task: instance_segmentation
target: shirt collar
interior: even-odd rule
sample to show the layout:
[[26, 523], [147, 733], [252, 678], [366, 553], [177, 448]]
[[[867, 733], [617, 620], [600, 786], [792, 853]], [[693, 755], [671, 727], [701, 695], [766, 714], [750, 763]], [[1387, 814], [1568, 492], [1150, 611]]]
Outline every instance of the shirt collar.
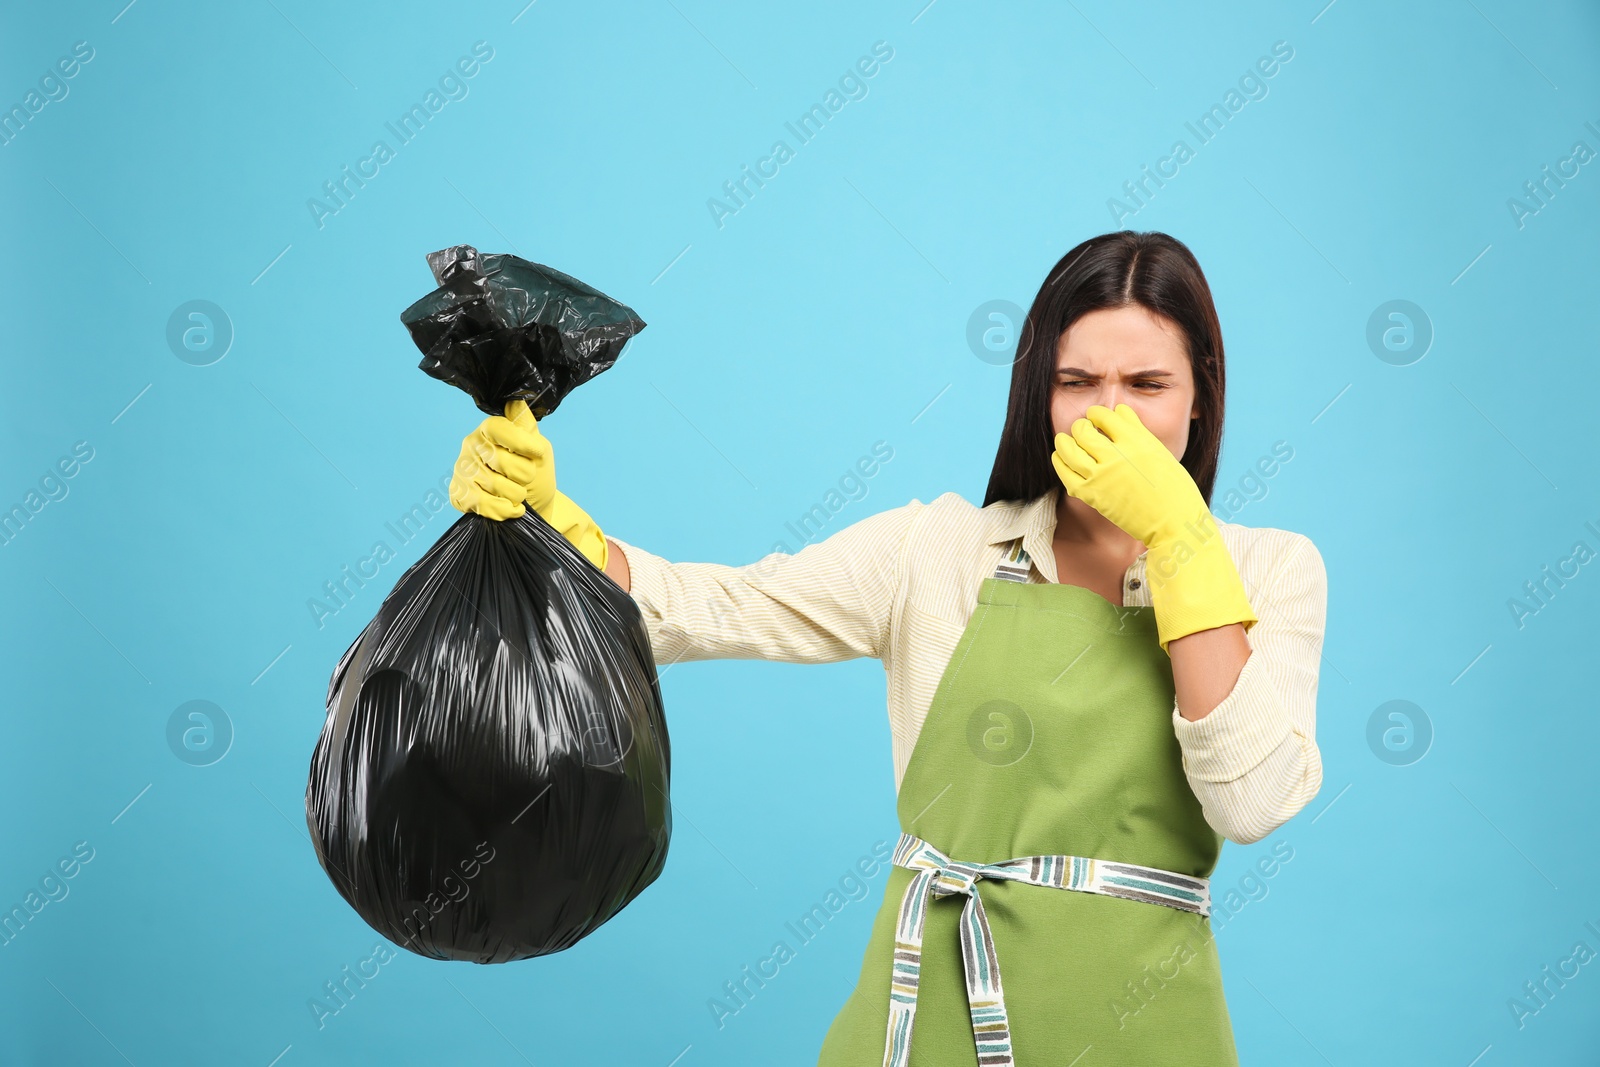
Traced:
[[[1039, 534], [1038, 542], [1048, 544], [1052, 538], [1056, 522], [1056, 515], [1062, 487], [1057, 486], [1031, 501], [1017, 502], [998, 502], [985, 509], [995, 512], [990, 524], [987, 542], [990, 546], [1007, 543], [1019, 537]], [[1148, 549], [1144, 549], [1136, 559], [1136, 565], [1148, 556]]]
[[991, 517], [987, 544], [998, 545], [1032, 533], [1047, 531], [1053, 531], [1061, 489], [1057, 487], [1030, 501], [1017, 502], [1011, 501], [992, 504], [989, 509], [995, 514]]

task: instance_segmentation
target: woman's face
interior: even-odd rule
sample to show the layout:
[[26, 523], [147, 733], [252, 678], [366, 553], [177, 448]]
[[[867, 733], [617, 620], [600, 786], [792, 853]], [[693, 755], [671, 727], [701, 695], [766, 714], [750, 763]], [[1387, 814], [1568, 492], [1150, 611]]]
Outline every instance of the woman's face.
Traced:
[[1051, 404], [1053, 433], [1070, 433], [1072, 424], [1094, 404], [1111, 409], [1124, 402], [1134, 410], [1140, 421], [1180, 459], [1187, 446], [1190, 420], [1198, 415], [1192, 369], [1181, 329], [1172, 321], [1138, 305], [1092, 311], [1080, 317], [1059, 339]]

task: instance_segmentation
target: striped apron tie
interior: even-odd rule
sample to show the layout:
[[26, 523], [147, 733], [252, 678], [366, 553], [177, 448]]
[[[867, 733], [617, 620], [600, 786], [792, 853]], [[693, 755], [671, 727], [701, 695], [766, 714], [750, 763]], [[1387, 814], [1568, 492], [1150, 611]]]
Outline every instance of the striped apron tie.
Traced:
[[924, 920], [931, 897], [966, 894], [960, 922], [960, 940], [972, 1026], [980, 1065], [984, 1067], [1014, 1067], [1008, 1018], [1003, 997], [1000, 971], [991, 933], [976, 883], [985, 878], [1079, 891], [1168, 906], [1208, 917], [1210, 909], [1209, 880], [1137, 865], [1060, 855], [1022, 857], [988, 865], [955, 861], [915, 835], [901, 833], [891, 862], [917, 872], [905, 891], [897, 922], [884, 1067], [907, 1067], [919, 981]]

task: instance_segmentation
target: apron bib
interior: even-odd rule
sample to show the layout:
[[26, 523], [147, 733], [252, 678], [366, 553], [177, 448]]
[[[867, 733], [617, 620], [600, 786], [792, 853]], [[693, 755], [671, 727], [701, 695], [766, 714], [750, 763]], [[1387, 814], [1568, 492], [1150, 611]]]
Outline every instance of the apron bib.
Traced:
[[827, 1032], [818, 1067], [1100, 1067], [1181, 1063], [1189, 1067], [1238, 1067], [1210, 923], [1208, 883], [1222, 846], [1186, 780], [1171, 720], [1174, 692], [1170, 661], [1158, 644], [1153, 607], [1116, 607], [1092, 590], [1068, 584], [1026, 582], [1030, 560], [1018, 541], [979, 591], [978, 603], [942, 676], [903, 778], [897, 804], [901, 833], [856, 987]]

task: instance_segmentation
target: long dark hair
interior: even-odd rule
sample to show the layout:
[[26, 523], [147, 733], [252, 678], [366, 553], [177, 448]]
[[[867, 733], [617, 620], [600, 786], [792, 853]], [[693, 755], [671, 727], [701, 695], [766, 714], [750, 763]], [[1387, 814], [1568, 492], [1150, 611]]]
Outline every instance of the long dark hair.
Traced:
[[1006, 417], [984, 502], [1032, 500], [1062, 484], [1049, 461], [1055, 442], [1050, 413], [1059, 338], [1079, 318], [1090, 311], [1138, 305], [1175, 322], [1185, 337], [1195, 385], [1198, 417], [1190, 420], [1189, 438], [1181, 460], [1209, 506], [1217, 469], [1223, 425], [1225, 384], [1223, 339], [1209, 286], [1195, 257], [1183, 243], [1165, 233], [1122, 231], [1093, 237], [1071, 250], [1055, 265], [1032, 303], [1021, 333], [1013, 369]]

